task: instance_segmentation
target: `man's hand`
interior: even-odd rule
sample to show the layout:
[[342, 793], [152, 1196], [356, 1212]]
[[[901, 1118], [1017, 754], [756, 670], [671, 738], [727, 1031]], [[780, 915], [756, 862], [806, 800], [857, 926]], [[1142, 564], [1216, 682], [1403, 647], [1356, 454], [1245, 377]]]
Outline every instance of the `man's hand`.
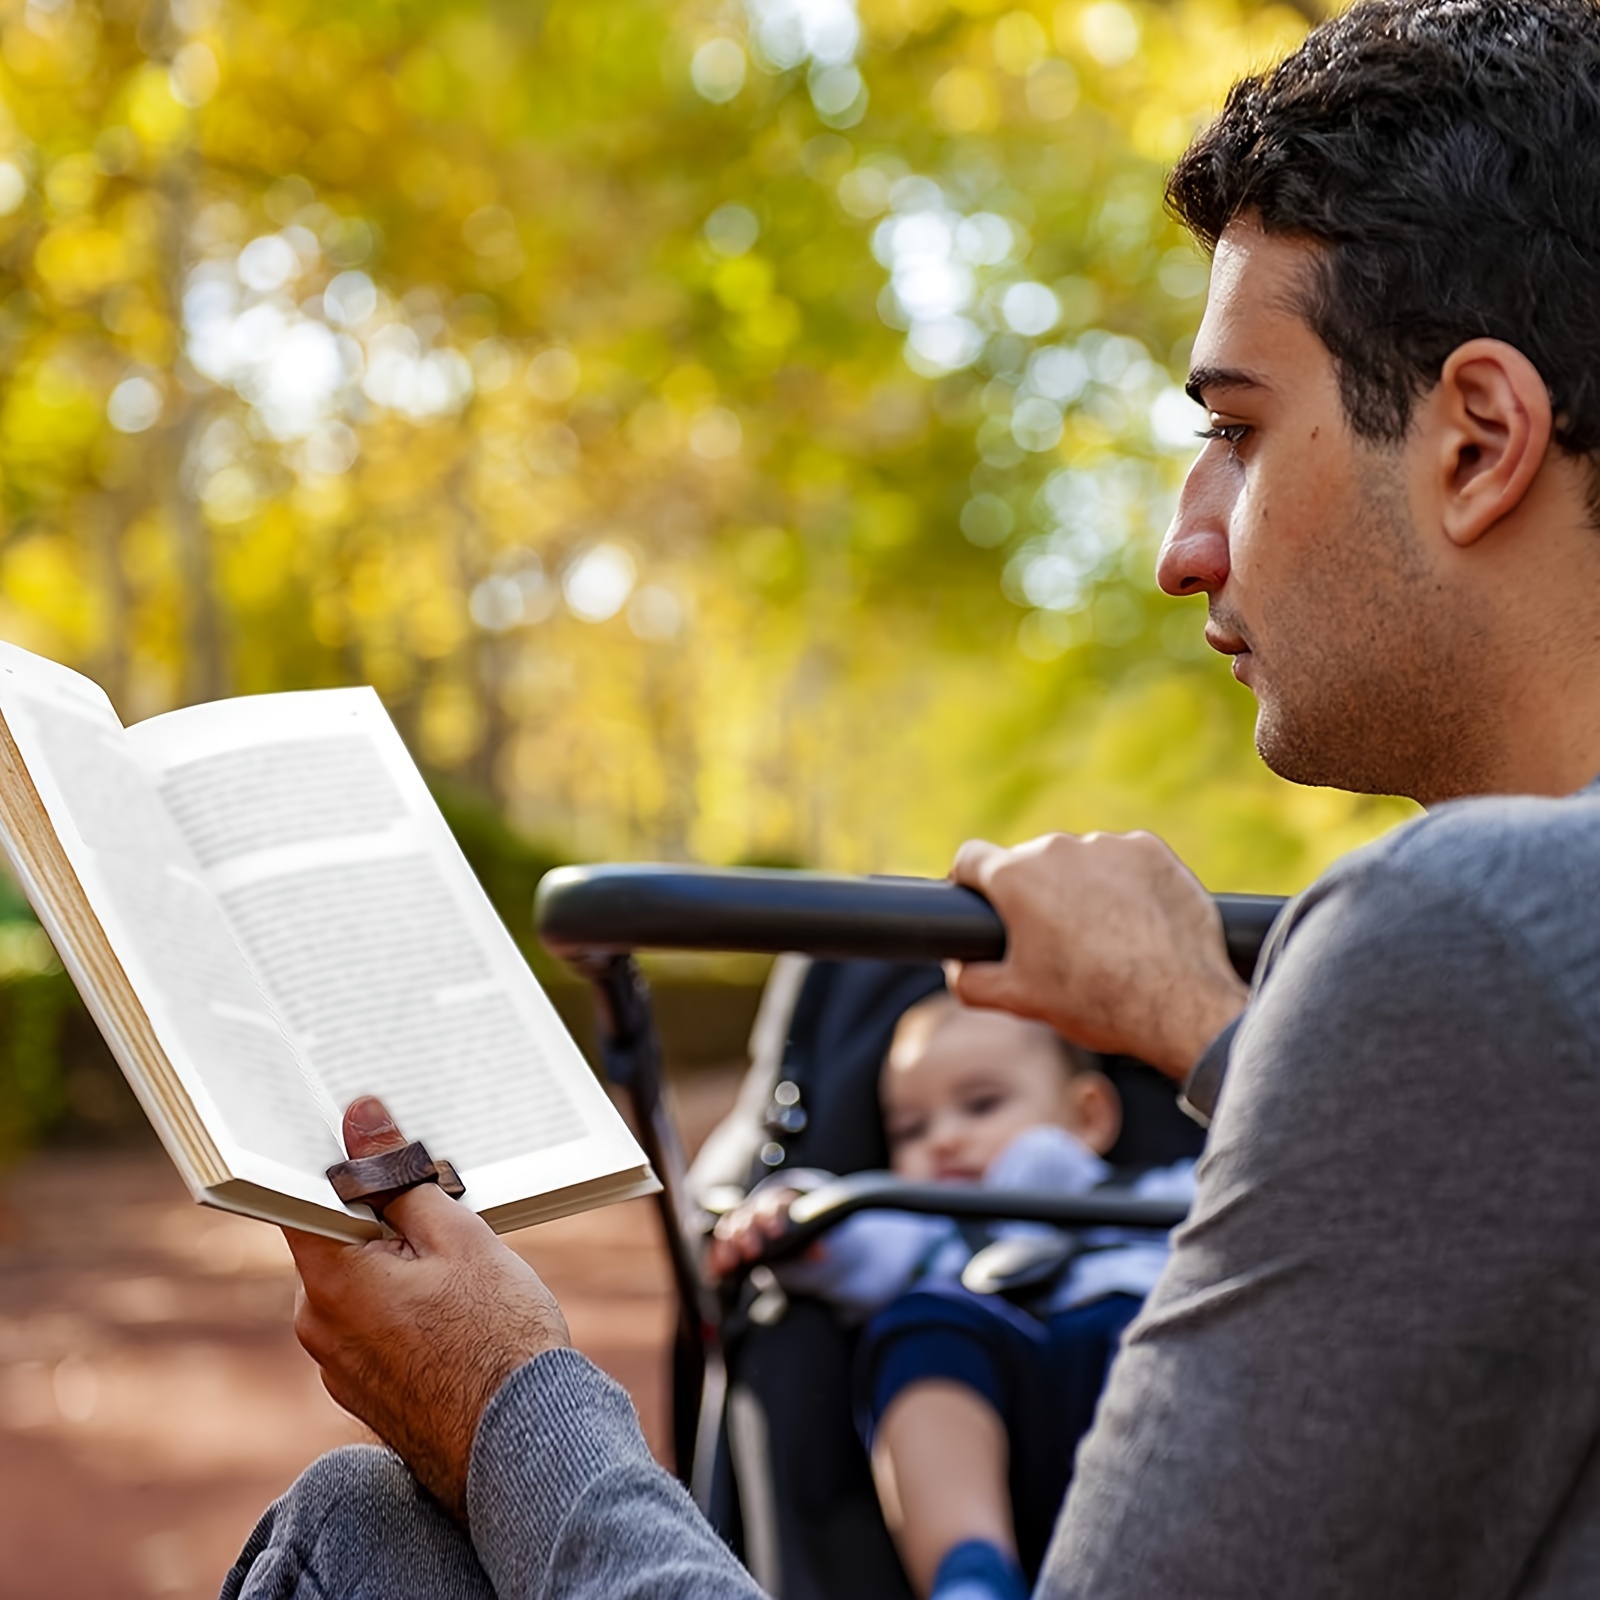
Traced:
[[[294, 1230], [284, 1230], [302, 1280], [295, 1321], [298, 1339], [321, 1367], [324, 1386], [339, 1404], [365, 1422], [400, 1454], [420, 1480], [457, 1520], [465, 1520], [466, 1483], [472, 1445], [482, 1413], [504, 1380], [530, 1357], [571, 1343], [558, 1303], [529, 1266], [505, 1247], [478, 1216], [427, 1182], [389, 1202], [383, 1216], [400, 1237], [350, 1245]], [[407, 1142], [379, 1101], [367, 1097], [351, 1104], [344, 1117], [344, 1140], [351, 1157], [375, 1154]]]
[[967, 1005], [1004, 1010], [1045, 1021], [1072, 1040], [1094, 1050], [1135, 1056], [1179, 1080], [1188, 1074], [1211, 1039], [1243, 1009], [1249, 992], [1229, 963], [1219, 912], [1199, 882], [1163, 842], [1149, 834], [1049, 835], [1009, 850], [973, 840], [959, 850], [950, 876], [988, 897], [1007, 929], [1007, 953], [999, 963], [950, 963], [951, 991]]

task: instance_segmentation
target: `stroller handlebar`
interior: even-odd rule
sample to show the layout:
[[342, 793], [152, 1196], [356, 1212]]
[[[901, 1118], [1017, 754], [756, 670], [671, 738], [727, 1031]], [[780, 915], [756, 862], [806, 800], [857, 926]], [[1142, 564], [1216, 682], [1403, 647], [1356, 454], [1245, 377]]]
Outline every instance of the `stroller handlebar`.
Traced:
[[[944, 960], [993, 961], [1004, 956], [1006, 935], [998, 914], [980, 894], [947, 881], [905, 877], [866, 877], [770, 869], [689, 867], [661, 864], [567, 866], [548, 873], [538, 886], [534, 917], [541, 940], [554, 954], [571, 960], [643, 949], [775, 953], [798, 951], [828, 959]], [[1277, 896], [1217, 895], [1230, 955], [1240, 972], [1248, 977], [1267, 933], [1285, 901]]]
[[883, 1172], [865, 1172], [841, 1178], [801, 1196], [791, 1207], [789, 1227], [768, 1245], [756, 1265], [794, 1255], [847, 1218], [864, 1211], [892, 1211], [976, 1221], [1023, 1221], [1052, 1224], [1063, 1229], [1108, 1227], [1168, 1231], [1183, 1222], [1189, 1209], [1186, 1202], [1105, 1190], [1070, 1196], [1048, 1191], [994, 1189], [911, 1182]]

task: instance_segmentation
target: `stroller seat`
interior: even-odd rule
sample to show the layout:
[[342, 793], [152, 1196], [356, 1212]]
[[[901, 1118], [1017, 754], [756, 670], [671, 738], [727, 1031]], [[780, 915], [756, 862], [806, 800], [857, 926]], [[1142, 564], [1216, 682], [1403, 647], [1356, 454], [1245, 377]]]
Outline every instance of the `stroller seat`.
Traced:
[[[728, 1391], [707, 1511], [768, 1591], [789, 1600], [909, 1599], [911, 1593], [882, 1520], [867, 1458], [851, 1418], [852, 1368], [857, 1336], [828, 1305], [777, 1291], [758, 1274], [723, 1325]], [[753, 1034], [749, 1073], [735, 1109], [710, 1138], [689, 1175], [690, 1191], [714, 1211], [784, 1167], [817, 1167], [843, 1176], [886, 1168], [889, 1155], [878, 1104], [878, 1073], [903, 1011], [944, 987], [941, 968], [931, 964], [864, 960], [812, 962], [786, 955], [776, 964]], [[1179, 1110], [1171, 1084], [1147, 1067], [1120, 1058], [1100, 1063], [1124, 1099], [1123, 1130], [1108, 1159], [1125, 1173], [1197, 1156], [1204, 1132]]]

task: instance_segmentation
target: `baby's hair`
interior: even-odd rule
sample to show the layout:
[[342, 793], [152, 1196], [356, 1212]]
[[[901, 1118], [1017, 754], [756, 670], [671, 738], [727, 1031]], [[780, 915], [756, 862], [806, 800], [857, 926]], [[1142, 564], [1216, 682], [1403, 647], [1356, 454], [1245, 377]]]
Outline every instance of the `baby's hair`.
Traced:
[[[955, 1014], [967, 1011], [981, 1016], [986, 1013], [967, 1007], [946, 991], [938, 991], [915, 1003], [903, 1013], [895, 1029], [889, 1053], [921, 1043], [925, 1046]], [[1071, 1077], [1101, 1070], [1098, 1058], [1092, 1053], [1064, 1038], [1047, 1024], [1013, 1016], [1008, 1012], [989, 1013], [1037, 1030], [1047, 1036], [1058, 1052], [1063, 1066]]]

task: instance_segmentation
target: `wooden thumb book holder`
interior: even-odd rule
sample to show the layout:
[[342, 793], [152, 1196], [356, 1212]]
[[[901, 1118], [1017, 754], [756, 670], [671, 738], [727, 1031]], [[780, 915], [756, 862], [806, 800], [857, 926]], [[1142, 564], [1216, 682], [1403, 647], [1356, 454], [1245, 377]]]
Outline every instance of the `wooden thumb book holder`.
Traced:
[[449, 1197], [458, 1198], [466, 1191], [453, 1166], [447, 1161], [433, 1159], [420, 1141], [412, 1141], [396, 1149], [340, 1162], [326, 1169], [326, 1175], [341, 1200], [348, 1204], [365, 1204], [381, 1219], [384, 1207], [405, 1191], [426, 1183], [437, 1183]]

